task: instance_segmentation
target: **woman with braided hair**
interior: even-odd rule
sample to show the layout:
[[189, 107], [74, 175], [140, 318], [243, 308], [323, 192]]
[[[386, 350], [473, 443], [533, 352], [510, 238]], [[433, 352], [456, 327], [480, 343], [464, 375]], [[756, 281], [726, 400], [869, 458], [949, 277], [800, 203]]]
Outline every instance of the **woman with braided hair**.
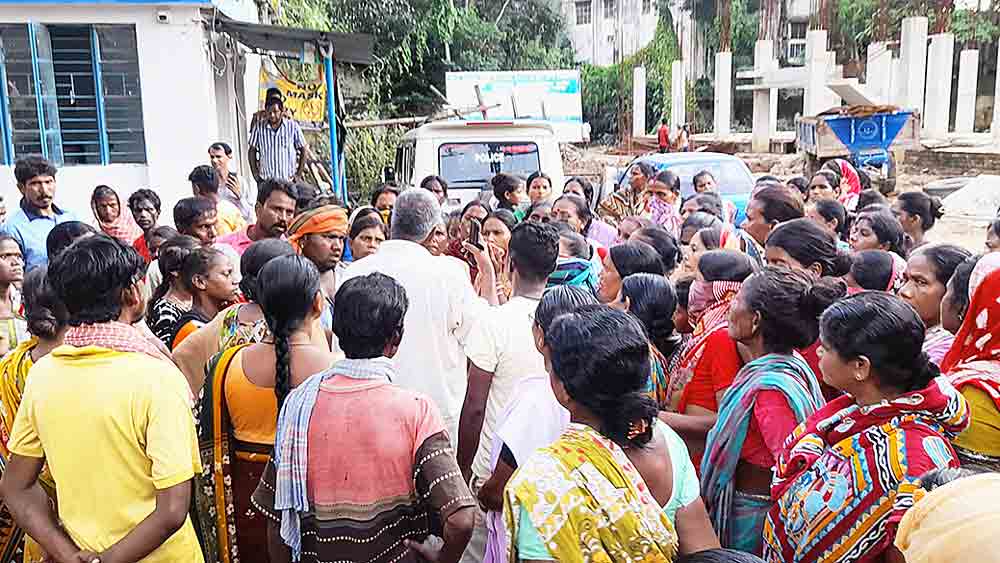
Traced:
[[251, 509], [250, 497], [260, 480], [273, 447], [279, 409], [290, 390], [312, 375], [326, 369], [332, 361], [328, 348], [313, 342], [312, 329], [325, 307], [325, 299], [320, 289], [320, 274], [311, 261], [299, 255], [285, 255], [270, 260], [260, 269], [254, 294], [269, 331], [262, 341], [229, 348], [213, 357], [208, 367], [211, 378], [204, 387], [198, 410], [200, 448], [204, 467], [196, 501], [206, 561], [267, 561], [267, 539], [265, 519]]

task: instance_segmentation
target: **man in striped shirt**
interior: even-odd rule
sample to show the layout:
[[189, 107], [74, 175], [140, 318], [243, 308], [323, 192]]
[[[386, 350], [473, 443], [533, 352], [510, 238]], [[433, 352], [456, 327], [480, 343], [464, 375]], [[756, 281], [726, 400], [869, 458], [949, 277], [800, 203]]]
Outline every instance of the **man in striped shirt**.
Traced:
[[249, 160], [251, 171], [258, 184], [265, 180], [276, 179], [290, 181], [302, 176], [305, 164], [306, 141], [303, 134], [296, 121], [284, 117], [284, 107], [282, 99], [276, 95], [268, 98], [265, 104], [266, 121], [256, 123], [251, 129], [249, 140]]

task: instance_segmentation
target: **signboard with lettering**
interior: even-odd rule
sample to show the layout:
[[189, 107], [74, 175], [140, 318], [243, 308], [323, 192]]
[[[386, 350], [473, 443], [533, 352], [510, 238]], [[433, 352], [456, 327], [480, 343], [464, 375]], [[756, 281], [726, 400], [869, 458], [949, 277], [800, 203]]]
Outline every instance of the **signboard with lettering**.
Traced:
[[292, 82], [278, 75], [272, 74], [262, 65], [259, 84], [259, 97], [260, 108], [264, 107], [266, 91], [270, 88], [277, 88], [282, 92], [285, 107], [296, 121], [307, 127], [322, 127], [326, 119], [326, 87], [321, 70], [317, 79], [307, 82]]
[[[560, 141], [577, 142], [584, 140], [580, 73], [576, 70], [548, 71], [470, 72], [446, 72], [446, 95], [452, 107], [465, 109], [479, 106], [481, 102], [485, 106], [500, 106], [488, 109], [486, 120], [532, 119], [549, 121], [555, 129]], [[484, 120], [482, 113], [465, 114], [467, 120]], [[477, 85], [482, 97], [481, 101], [475, 92]]]

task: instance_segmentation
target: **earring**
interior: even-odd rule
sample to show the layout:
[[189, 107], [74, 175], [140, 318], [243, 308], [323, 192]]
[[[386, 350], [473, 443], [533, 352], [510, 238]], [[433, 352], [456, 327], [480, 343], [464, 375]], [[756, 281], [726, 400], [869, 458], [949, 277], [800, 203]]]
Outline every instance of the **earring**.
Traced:
[[865, 378], [864, 377], [860, 372], [856, 372], [854, 377], [858, 383], [864, 381]]

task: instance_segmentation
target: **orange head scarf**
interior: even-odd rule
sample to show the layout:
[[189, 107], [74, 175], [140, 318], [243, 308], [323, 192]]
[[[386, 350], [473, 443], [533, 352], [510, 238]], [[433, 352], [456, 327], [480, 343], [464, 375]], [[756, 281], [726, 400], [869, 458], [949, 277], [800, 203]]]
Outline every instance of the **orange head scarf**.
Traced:
[[348, 232], [348, 215], [342, 207], [328, 205], [300, 213], [292, 222], [287, 231], [287, 239], [297, 252], [301, 253], [300, 239], [308, 234], [334, 233], [342, 237], [346, 237]]

